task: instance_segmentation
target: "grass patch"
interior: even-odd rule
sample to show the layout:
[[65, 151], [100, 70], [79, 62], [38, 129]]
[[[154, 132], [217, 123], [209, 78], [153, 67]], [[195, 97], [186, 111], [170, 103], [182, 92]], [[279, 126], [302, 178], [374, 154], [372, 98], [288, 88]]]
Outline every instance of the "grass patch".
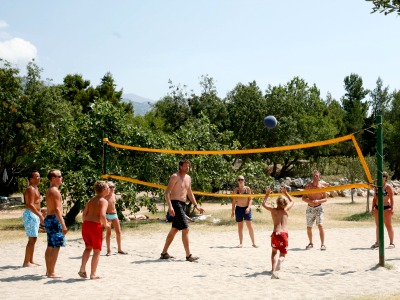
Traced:
[[343, 220], [346, 221], [354, 222], [365, 221], [374, 221], [374, 218], [370, 212], [366, 212], [362, 213], [359, 213], [344, 217]]

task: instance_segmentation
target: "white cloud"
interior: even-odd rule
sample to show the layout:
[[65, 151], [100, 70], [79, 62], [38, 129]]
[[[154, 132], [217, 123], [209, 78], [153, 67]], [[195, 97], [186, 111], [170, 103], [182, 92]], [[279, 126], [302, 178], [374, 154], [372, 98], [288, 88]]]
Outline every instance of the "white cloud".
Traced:
[[[0, 58], [4, 59], [12, 63], [19, 64], [25, 64], [33, 59], [35, 59], [37, 55], [37, 48], [31, 43], [23, 39], [19, 38], [14, 38], [4, 41], [0, 41]], [[1, 27], [1, 20], [0, 25]]]
[[3, 29], [8, 27], [9, 26], [7, 22], [3, 20], [0, 20], [0, 29]]

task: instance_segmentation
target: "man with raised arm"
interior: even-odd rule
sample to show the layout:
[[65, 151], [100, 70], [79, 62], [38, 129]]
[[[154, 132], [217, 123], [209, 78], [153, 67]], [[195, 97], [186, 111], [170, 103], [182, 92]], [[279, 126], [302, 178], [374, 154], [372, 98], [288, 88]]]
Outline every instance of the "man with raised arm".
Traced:
[[44, 224], [46, 228], [47, 236], [47, 248], [45, 253], [46, 269], [46, 276], [49, 278], [61, 278], [55, 272], [55, 267], [59, 252], [61, 246], [65, 246], [65, 237], [67, 230], [63, 217], [63, 207], [61, 194], [58, 188], [62, 183], [62, 176], [60, 170], [50, 170], [47, 176], [50, 182], [50, 187], [46, 193], [46, 198], [47, 214], [44, 220]]
[[167, 188], [165, 192], [165, 196], [168, 206], [169, 213], [173, 218], [172, 227], [167, 236], [163, 250], [160, 259], [168, 259], [175, 258], [167, 253], [168, 249], [178, 231], [182, 230], [182, 240], [186, 255], [186, 261], [193, 262], [200, 258], [192, 255], [189, 248], [189, 228], [185, 212], [187, 196], [194, 206], [201, 214], [205, 210], [198, 206], [191, 188], [191, 178], [188, 174], [190, 167], [190, 160], [184, 159], [179, 162], [179, 171], [171, 175]]

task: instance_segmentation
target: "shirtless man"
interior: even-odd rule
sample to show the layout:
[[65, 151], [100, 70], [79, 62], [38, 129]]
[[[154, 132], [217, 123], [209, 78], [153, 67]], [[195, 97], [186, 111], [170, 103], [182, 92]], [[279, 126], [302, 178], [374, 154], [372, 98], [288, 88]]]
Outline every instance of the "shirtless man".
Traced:
[[[323, 203], [327, 202], [327, 198], [328, 196], [326, 192], [320, 192], [322, 193], [306, 194], [302, 195], [302, 200], [308, 204], [306, 212], [307, 226], [307, 232], [309, 243], [306, 247], [307, 250], [313, 248], [312, 231], [313, 224], [315, 221], [318, 226], [320, 237], [321, 242], [321, 246], [320, 250], [326, 250], [326, 247], [324, 243], [325, 233], [324, 235], [323, 222], [324, 210], [322, 204]], [[305, 190], [310, 189], [318, 189], [326, 187], [320, 182], [320, 174], [318, 170], [313, 170], [312, 181], [305, 186]]]
[[[243, 220], [245, 220], [249, 233], [252, 243], [253, 247], [257, 248], [255, 241], [254, 234], [254, 230], [252, 226], [252, 215], [251, 211], [252, 201], [252, 197], [248, 197], [244, 198], [232, 198], [232, 209], [231, 218], [235, 217], [238, 226], [238, 230], [239, 240], [240, 244], [238, 246], [239, 248], [243, 247]], [[234, 188], [233, 194], [251, 194], [252, 192], [250, 188], [244, 184], [245, 179], [241, 174], [238, 178], [238, 187]]]
[[168, 249], [178, 231], [182, 230], [182, 240], [186, 255], [186, 261], [193, 262], [199, 259], [199, 257], [192, 256], [189, 247], [189, 235], [188, 237], [189, 230], [188, 222], [185, 216], [186, 201], [188, 196], [194, 206], [201, 214], [205, 210], [198, 206], [191, 188], [191, 177], [187, 174], [190, 168], [190, 161], [185, 159], [184, 159], [179, 162], [179, 171], [171, 175], [167, 188], [164, 195], [168, 205], [169, 214], [173, 217], [172, 227], [167, 236], [163, 250], [160, 259], [168, 259], [175, 258], [167, 253]]
[[104, 198], [108, 201], [108, 205], [106, 215], [107, 221], [110, 225], [110, 226], [107, 226], [106, 238], [107, 250], [106, 256], [110, 256], [111, 254], [110, 241], [111, 237], [111, 225], [113, 226], [115, 230], [118, 249], [118, 254], [129, 254], [121, 249], [121, 229], [115, 205], [116, 200], [115, 191], [115, 184], [111, 180], [108, 184], [109, 189], [108, 194]]
[[[279, 196], [276, 201], [276, 209], [274, 206], [266, 202], [271, 192], [271, 190], [267, 187], [265, 197], [262, 203], [263, 207], [271, 212], [271, 214], [274, 226], [273, 232], [271, 235], [271, 243], [272, 251], [271, 255], [272, 273], [271, 279], [279, 279], [278, 273], [287, 253], [288, 241], [288, 233], [287, 229], [288, 217], [288, 211], [293, 207], [294, 201], [285, 188], [282, 188], [281, 191], [287, 198]], [[278, 249], [280, 253], [278, 260], [277, 257]]]
[[86, 265], [89, 259], [92, 249], [93, 253], [91, 264], [91, 270], [90, 279], [100, 279], [101, 277], [96, 274], [97, 268], [99, 262], [102, 245], [102, 238], [103, 230], [102, 225], [108, 229], [110, 225], [107, 221], [106, 216], [106, 212], [108, 204], [107, 200], [105, 198], [109, 193], [109, 186], [107, 182], [103, 181], [97, 181], [94, 186], [96, 196], [89, 201], [86, 205], [82, 215], [82, 236], [85, 243], [85, 249], [82, 255], [82, 262], [78, 275], [83, 278], [87, 278]]
[[55, 272], [55, 267], [59, 252], [61, 246], [65, 246], [65, 236], [67, 232], [67, 228], [62, 215], [63, 213], [62, 198], [58, 188], [62, 183], [62, 176], [60, 170], [50, 170], [47, 176], [50, 182], [50, 187], [46, 193], [46, 198], [47, 214], [44, 220], [44, 224], [46, 228], [47, 236], [47, 248], [45, 253], [46, 269], [46, 274], [48, 278], [61, 278]]
[[40, 181], [40, 176], [39, 172], [35, 170], [30, 173], [28, 177], [29, 185], [24, 193], [24, 200], [26, 208], [24, 212], [22, 217], [27, 237], [28, 235], [28, 242], [26, 246], [25, 256], [23, 264], [23, 267], [30, 267], [38, 265], [33, 262], [34, 250], [38, 235], [39, 230], [39, 226], [43, 226], [44, 219], [40, 211], [41, 196], [37, 186]]

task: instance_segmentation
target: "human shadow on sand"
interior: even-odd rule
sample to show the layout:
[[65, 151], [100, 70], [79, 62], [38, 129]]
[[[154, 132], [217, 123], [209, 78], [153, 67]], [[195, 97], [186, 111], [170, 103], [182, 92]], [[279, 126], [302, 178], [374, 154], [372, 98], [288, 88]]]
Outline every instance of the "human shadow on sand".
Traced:
[[22, 268], [22, 266], [14, 266], [8, 265], [6, 266], [0, 266], [0, 271], [9, 270], [16, 270], [20, 268]]
[[13, 276], [5, 278], [0, 278], [0, 282], [9, 282], [26, 281], [39, 281], [45, 279], [46, 279], [46, 277], [41, 275], [25, 275], [21, 276]]

